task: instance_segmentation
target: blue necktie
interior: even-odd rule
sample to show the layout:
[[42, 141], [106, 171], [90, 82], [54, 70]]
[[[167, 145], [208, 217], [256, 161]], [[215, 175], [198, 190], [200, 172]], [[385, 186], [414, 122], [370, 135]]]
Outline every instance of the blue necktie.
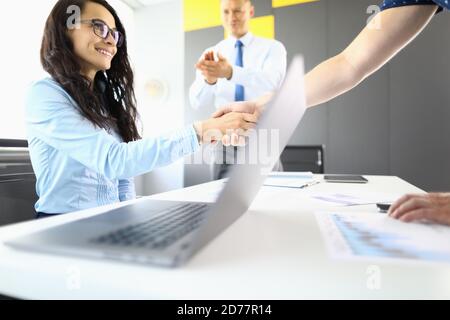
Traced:
[[[235, 46], [237, 48], [237, 52], [235, 65], [241, 67], [243, 67], [243, 53], [242, 49], [243, 43], [239, 40], [237, 40]], [[244, 101], [244, 96], [245, 92], [244, 91], [244, 87], [241, 85], [236, 85], [235, 94], [235, 101]]]

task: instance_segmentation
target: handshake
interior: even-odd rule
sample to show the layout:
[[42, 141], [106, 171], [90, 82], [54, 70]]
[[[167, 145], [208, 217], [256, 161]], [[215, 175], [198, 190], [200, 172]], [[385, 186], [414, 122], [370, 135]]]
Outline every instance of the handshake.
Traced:
[[[221, 108], [213, 114], [211, 119], [193, 124], [202, 143], [216, 143], [221, 142], [225, 146], [245, 146], [245, 138], [248, 134], [249, 130], [255, 127], [263, 109], [263, 106], [269, 102], [273, 95], [271, 92], [255, 101], [236, 102]], [[221, 78], [230, 79], [233, 74], [233, 69], [229, 62], [218, 52], [216, 60], [213, 52], [207, 52], [195, 66], [201, 73], [208, 84], [213, 85]]]
[[220, 142], [225, 146], [245, 146], [245, 138], [248, 134], [248, 131], [254, 128], [261, 114], [262, 107], [259, 105], [257, 101], [245, 101], [243, 102], [236, 102], [218, 109], [212, 116], [212, 118], [204, 121], [195, 123], [194, 127], [202, 143], [210, 143], [214, 144]]

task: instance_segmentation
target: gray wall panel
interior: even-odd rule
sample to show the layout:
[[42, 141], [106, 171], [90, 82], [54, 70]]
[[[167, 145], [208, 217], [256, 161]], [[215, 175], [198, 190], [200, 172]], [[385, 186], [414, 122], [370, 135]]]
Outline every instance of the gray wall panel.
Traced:
[[252, 0], [252, 2], [255, 8], [255, 17], [261, 16], [272, 15], [272, 0]]
[[[329, 143], [327, 147], [328, 163], [326, 170], [330, 172], [377, 174], [386, 174], [389, 170], [389, 110], [389, 79], [388, 68], [383, 68], [352, 91], [337, 98], [329, 103]], [[372, 4], [374, 0], [346, 0], [334, 1], [328, 1], [328, 41], [330, 57], [342, 51], [357, 35], [364, 27], [369, 16], [366, 12], [367, 7]]]
[[[274, 9], [275, 21], [276, 38], [284, 44], [288, 52], [288, 62], [290, 62], [295, 54], [302, 54], [305, 58], [306, 70], [309, 70], [322, 61], [327, 57], [326, 28], [327, 24], [326, 17], [326, 4], [323, 0], [319, 2], [304, 4], [300, 6], [293, 6]], [[300, 144], [328, 144], [328, 112], [326, 106], [322, 106], [308, 111], [300, 125], [296, 130], [290, 142], [291, 145]]]
[[446, 13], [438, 15], [417, 39], [391, 62], [391, 81], [392, 85], [391, 100], [391, 163], [392, 173], [398, 175], [415, 184], [428, 190], [450, 190], [450, 132], [449, 128], [450, 120], [450, 70], [449, 66], [450, 50], [450, 40], [446, 35], [450, 29], [450, 17]]

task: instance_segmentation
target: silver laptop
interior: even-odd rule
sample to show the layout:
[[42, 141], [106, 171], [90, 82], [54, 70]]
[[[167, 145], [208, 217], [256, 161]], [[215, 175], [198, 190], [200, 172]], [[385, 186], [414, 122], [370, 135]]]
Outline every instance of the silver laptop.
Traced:
[[[243, 163], [234, 165], [229, 178], [215, 203], [181, 202], [171, 201], [145, 200], [91, 217], [67, 223], [9, 241], [6, 245], [35, 252], [40, 252], [132, 262], [169, 267], [179, 266], [184, 263], [204, 246], [210, 242], [246, 212], [262, 185], [267, 175], [273, 167], [304, 114], [306, 107], [304, 92], [304, 62], [300, 55], [293, 60], [283, 85], [262, 116], [255, 131], [251, 133], [245, 148], [239, 148], [240, 154], [249, 156]], [[264, 159], [255, 155], [257, 144], [267, 144], [267, 139], [275, 133], [275, 146], [268, 152], [264, 152]]]

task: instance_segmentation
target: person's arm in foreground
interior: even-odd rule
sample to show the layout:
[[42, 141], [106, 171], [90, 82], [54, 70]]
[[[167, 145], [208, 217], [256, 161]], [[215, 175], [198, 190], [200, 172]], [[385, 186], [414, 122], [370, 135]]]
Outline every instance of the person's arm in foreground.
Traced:
[[[305, 76], [305, 82], [306, 98], [308, 107], [315, 106], [326, 102], [352, 89], [384, 65], [415, 38], [428, 24], [437, 10], [437, 6], [427, 5], [417, 5], [394, 8], [383, 11], [376, 16], [371, 21], [344, 51], [318, 65]], [[255, 108], [264, 105], [258, 101], [250, 101], [243, 103], [238, 103], [225, 106], [217, 111], [215, 115], [233, 111], [254, 113]]]

